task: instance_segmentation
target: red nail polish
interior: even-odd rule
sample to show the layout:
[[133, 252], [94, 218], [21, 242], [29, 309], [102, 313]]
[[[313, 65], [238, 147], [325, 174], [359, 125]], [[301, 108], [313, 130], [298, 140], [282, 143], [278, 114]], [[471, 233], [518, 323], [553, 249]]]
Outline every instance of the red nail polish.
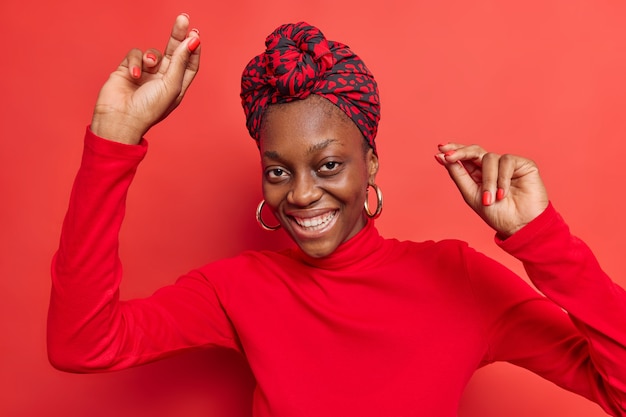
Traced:
[[456, 151], [455, 150], [451, 150], [446, 152], [445, 151], [444, 156], [449, 156], [453, 155]]
[[189, 14], [185, 13], [181, 13], [179, 14], [185, 16], [189, 21], [190, 17]]
[[444, 163], [438, 155], [434, 155], [435, 159], [439, 164], [443, 166], [445, 165]]
[[188, 48], [190, 52], [194, 52], [198, 47], [200, 45], [200, 41], [199, 37], [195, 36], [193, 38], [192, 36], [188, 44]]
[[503, 199], [504, 199], [504, 190], [502, 188], [498, 188], [496, 195], [496, 200], [499, 201]]
[[141, 71], [139, 67], [135, 66], [131, 68], [131, 73], [133, 78], [139, 78], [141, 74]]
[[193, 28], [190, 30], [194, 32], [198, 35], [200, 35], [200, 33], [199, 29], [195, 28]]
[[151, 53], [147, 53], [146, 56], [146, 58], [152, 61], [156, 62], [157, 58], [155, 54]]
[[482, 203], [484, 206], [488, 206], [491, 205], [492, 201], [492, 195], [490, 191], [484, 191], [482, 197]]

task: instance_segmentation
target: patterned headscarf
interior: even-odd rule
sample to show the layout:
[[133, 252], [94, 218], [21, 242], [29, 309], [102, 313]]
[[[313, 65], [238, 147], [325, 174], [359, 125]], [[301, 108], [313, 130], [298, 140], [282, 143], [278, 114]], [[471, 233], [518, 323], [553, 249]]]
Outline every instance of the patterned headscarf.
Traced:
[[349, 116], [360, 130], [368, 144], [376, 151], [375, 141], [380, 115], [380, 105], [376, 81], [361, 59], [342, 43], [327, 40], [319, 29], [304, 22], [293, 24], [286, 24], [279, 27], [265, 39], [266, 51], [252, 59], [243, 72], [241, 83], [241, 96], [247, 127], [251, 136], [259, 143], [262, 116], [270, 104], [284, 103], [306, 98], [311, 94], [319, 95], [327, 99], [337, 106]]

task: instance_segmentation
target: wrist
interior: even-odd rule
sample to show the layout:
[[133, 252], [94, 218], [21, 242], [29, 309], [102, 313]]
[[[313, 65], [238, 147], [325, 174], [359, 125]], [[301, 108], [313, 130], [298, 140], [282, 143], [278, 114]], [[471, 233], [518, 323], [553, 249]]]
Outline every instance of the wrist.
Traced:
[[145, 133], [145, 131], [136, 127], [136, 122], [117, 117], [116, 118], [104, 117], [94, 114], [90, 125], [90, 129], [93, 134], [99, 137], [116, 142], [131, 145], [135, 145], [139, 144]]
[[507, 230], [496, 230], [496, 237], [501, 240], [505, 240], [512, 236], [525, 227], [528, 223], [524, 223], [519, 225], [515, 227], [508, 228]]
[[524, 222], [521, 222], [514, 226], [513, 225], [507, 229], [499, 230], [496, 229], [496, 239], [503, 241], [515, 235], [520, 233], [523, 229], [528, 229], [530, 225], [538, 223], [538, 219], [544, 217], [546, 212], [551, 206], [549, 200], [546, 200], [545, 205], [537, 209], [537, 211], [527, 216], [528, 220]]

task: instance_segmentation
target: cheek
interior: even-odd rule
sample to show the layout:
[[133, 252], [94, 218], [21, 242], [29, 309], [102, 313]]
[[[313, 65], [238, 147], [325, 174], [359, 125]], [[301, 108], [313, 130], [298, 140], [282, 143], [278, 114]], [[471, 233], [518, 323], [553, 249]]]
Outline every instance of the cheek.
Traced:
[[278, 186], [274, 184], [270, 184], [263, 180], [262, 189], [263, 193], [263, 197], [269, 207], [275, 209], [285, 197], [286, 193], [283, 187]]
[[335, 187], [336, 195], [349, 204], [359, 204], [364, 202], [367, 184], [368, 184], [367, 177], [359, 173], [351, 176], [343, 181]]
[[271, 202], [274, 198], [275, 191], [274, 193], [273, 187], [269, 186], [264, 180], [262, 184], [262, 189], [263, 197], [269, 205]]
[[367, 188], [369, 183], [370, 177], [370, 173], [368, 170], [368, 166], [364, 163], [360, 168], [354, 172], [350, 179], [352, 188], [354, 193], [359, 195], [359, 199], [360, 198], [364, 199]]

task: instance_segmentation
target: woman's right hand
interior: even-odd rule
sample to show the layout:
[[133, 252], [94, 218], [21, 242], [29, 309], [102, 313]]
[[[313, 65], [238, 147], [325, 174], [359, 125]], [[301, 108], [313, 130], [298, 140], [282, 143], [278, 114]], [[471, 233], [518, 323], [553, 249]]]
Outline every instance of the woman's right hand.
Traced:
[[156, 49], [149, 49], [145, 51], [134, 49], [129, 52], [117, 69], [111, 75], [100, 91], [95, 107], [90, 129], [98, 136], [117, 142], [129, 144], [137, 144], [149, 129], [167, 116], [178, 106], [199, 69], [200, 53], [200, 39], [196, 30], [189, 31], [189, 16], [182, 14], [177, 17], [164, 53]]

